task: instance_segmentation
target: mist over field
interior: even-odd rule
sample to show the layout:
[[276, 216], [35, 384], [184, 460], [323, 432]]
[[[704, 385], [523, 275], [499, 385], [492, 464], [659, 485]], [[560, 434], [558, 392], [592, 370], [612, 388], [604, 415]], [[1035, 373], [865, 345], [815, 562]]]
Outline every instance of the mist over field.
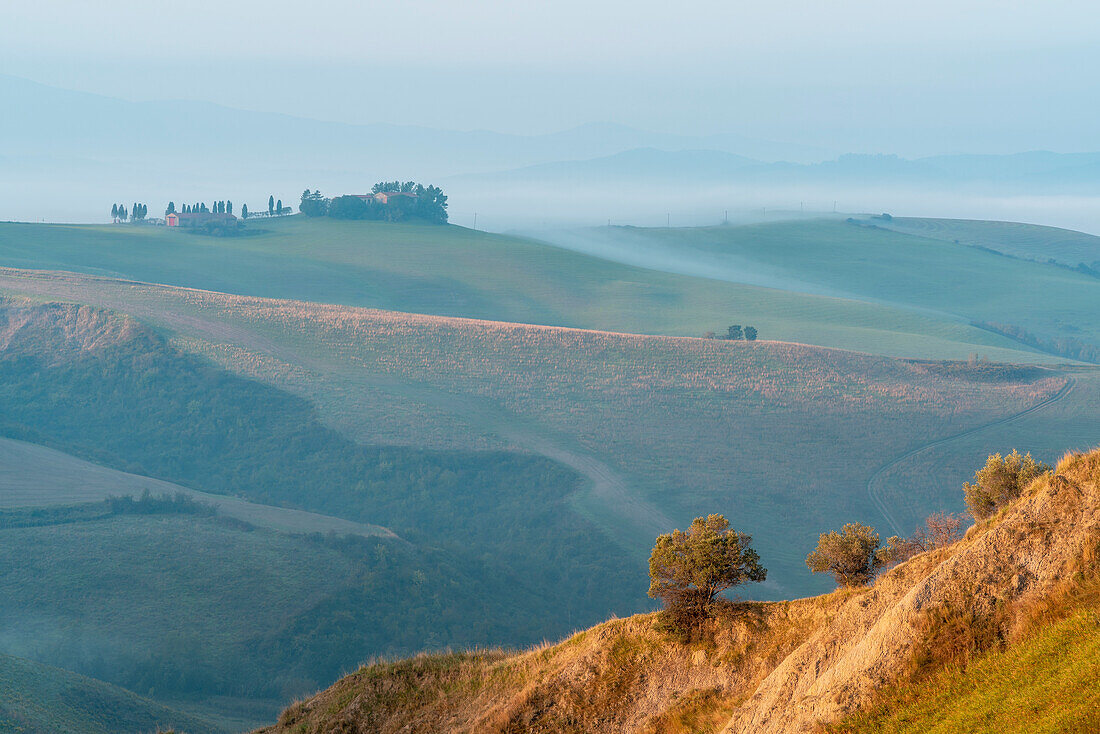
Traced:
[[108, 222], [110, 202], [150, 202], [150, 216], [159, 216], [168, 202], [196, 201], [213, 196], [262, 209], [269, 194], [293, 207], [305, 187], [330, 195], [366, 192], [377, 179], [410, 178], [444, 186], [449, 193], [452, 222], [494, 231], [545, 226], [590, 226], [607, 222], [640, 226], [689, 226], [767, 218], [768, 213], [871, 213], [1021, 221], [1099, 232], [1100, 224], [1100, 154], [1044, 152], [903, 157], [893, 154], [856, 154], [738, 134], [661, 133], [621, 124], [593, 123], [549, 133], [505, 133], [488, 130], [465, 131], [403, 124], [331, 122], [309, 118], [306, 110], [291, 114], [250, 111], [195, 101], [130, 101], [107, 95], [72, 91], [0, 74], [0, 96], [9, 112], [0, 120], [0, 221]]
[[0, 17], [0, 734], [407, 732], [438, 734], [721, 734], [1100, 731], [1100, 237], [1100, 16], [1094, 0], [738, 3], [727, 0], [556, 0], [552, 3], [197, 0], [174, 6], [140, 0], [6, 2]]

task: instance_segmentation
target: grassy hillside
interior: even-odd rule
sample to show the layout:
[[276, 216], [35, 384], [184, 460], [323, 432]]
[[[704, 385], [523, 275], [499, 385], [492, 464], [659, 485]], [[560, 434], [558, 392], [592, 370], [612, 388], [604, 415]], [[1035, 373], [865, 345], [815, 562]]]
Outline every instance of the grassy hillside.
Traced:
[[544, 625], [531, 618], [507, 621], [504, 615], [521, 611], [508, 603], [500, 611], [464, 589], [487, 589], [485, 578], [474, 579], [442, 554], [422, 553], [393, 542], [288, 535], [257, 529], [221, 518], [171, 514], [139, 514], [0, 529], [1, 644], [6, 652], [69, 668], [156, 697], [185, 697], [201, 702], [224, 696], [263, 700], [271, 707], [326, 683], [341, 672], [372, 656], [454, 645], [484, 645], [503, 638], [537, 640]]
[[1011, 222], [972, 220], [896, 217], [889, 221], [875, 220], [876, 226], [930, 238], [990, 249], [1014, 257], [1041, 262], [1051, 260], [1074, 268], [1081, 263], [1095, 267], [1100, 261], [1100, 237], [1067, 229]]
[[[26, 291], [83, 299], [135, 313], [180, 335], [180, 344], [235, 371], [308, 397], [327, 424], [359, 442], [452, 448], [517, 448], [567, 465], [588, 481], [582, 492], [569, 496], [569, 507], [604, 530], [635, 561], [639, 574], [655, 535], [713, 510], [735, 513], [771, 554], [769, 586], [753, 593], [775, 597], [808, 593], [823, 587], [804, 570], [803, 557], [818, 532], [850, 516], [881, 526], [887, 521], [866, 492], [872, 469], [916, 447], [1014, 415], [1057, 393], [1066, 380], [1058, 373], [983, 365], [913, 363], [792, 345], [632, 336], [447, 319], [246, 298], [72, 276], [39, 275], [8, 279]], [[931, 511], [945, 508], [937, 487], [960, 484], [983, 455], [960, 451], [937, 463], [916, 463], [932, 481], [932, 491], [892, 485], [892, 513], [903, 533]], [[1036, 414], [1062, 443], [1053, 450], [1100, 438], [1093, 428], [1062, 424], [1059, 402]], [[981, 435], [994, 442], [1003, 425]], [[387, 525], [385, 517], [363, 517], [366, 521]]]
[[958, 732], [987, 732], [1001, 734], [1054, 734], [1060, 732], [1100, 732], [1100, 626], [1100, 604], [1094, 603], [1074, 611], [1068, 618], [1039, 629], [1028, 641], [988, 656], [965, 669], [951, 668], [916, 686], [891, 691], [871, 710], [833, 727], [832, 731], [849, 734], [887, 732], [891, 734], [952, 734]]
[[[1005, 360], [1042, 359], [1034, 350], [940, 314], [799, 292], [797, 287], [764, 288], [633, 267], [524, 239], [460, 228], [292, 218], [251, 223], [255, 237], [213, 238], [155, 227], [50, 225], [0, 223], [0, 267], [65, 270], [241, 294], [442, 315], [652, 334], [699, 335], [740, 322], [756, 324], [764, 337], [900, 356], [958, 358], [977, 352]], [[834, 239], [868, 255], [914, 238], [883, 230], [862, 232], [825, 222], [805, 224], [826, 239]], [[707, 230], [652, 230], [677, 245]], [[789, 232], [783, 225], [767, 225], [769, 241], [785, 241]]]
[[[644, 608], [624, 555], [571, 509], [567, 499], [578, 487], [578, 475], [545, 458], [502, 451], [441, 451], [357, 444], [320, 423], [306, 400], [224, 371], [199, 358], [179, 352], [135, 321], [85, 307], [6, 305], [0, 312], [0, 434], [41, 443], [113, 466], [207, 491], [320, 512], [358, 523], [381, 517], [401, 538], [274, 534], [234, 518], [114, 517], [83, 511], [67, 519], [63, 507], [38, 513], [50, 522], [27, 523], [27, 510], [12, 510], [18, 521], [0, 523], [0, 649], [68, 667], [155, 695], [282, 697], [314, 687], [368, 656], [450, 645], [521, 644], [618, 610]], [[23, 456], [47, 462], [39, 482], [79, 480], [82, 464], [41, 450]], [[259, 673], [288, 660], [301, 660], [277, 682]]]
[[124, 689], [64, 670], [0, 653], [0, 731], [27, 734], [116, 734], [120, 732], [153, 732], [172, 728], [190, 734], [216, 734], [227, 730], [195, 716], [172, 710]]
[[975, 525], [958, 541], [915, 556], [879, 576], [872, 585], [789, 602], [732, 604], [703, 626], [690, 643], [663, 631], [655, 614], [610, 621], [554, 644], [512, 654], [496, 651], [414, 658], [365, 666], [318, 695], [287, 708], [267, 734], [340, 731], [599, 732], [774, 734], [821, 731], [824, 724], [838, 731], [940, 731], [944, 732], [1093, 731], [1097, 724], [1097, 616], [1100, 587], [1096, 564], [1100, 538], [1100, 500], [1095, 491], [1100, 471], [1100, 450], [1066, 457], [1057, 466], [1057, 477], [1043, 475], [995, 517]]
[[394, 537], [391, 531], [379, 526], [356, 522], [318, 513], [250, 502], [241, 498], [203, 492], [180, 485], [95, 464], [46, 447], [0, 437], [0, 464], [5, 467], [0, 479], [0, 511], [12, 508], [43, 507], [100, 501], [113, 496], [141, 496], [145, 491], [157, 496], [182, 494], [216, 509], [219, 515], [241, 521], [257, 527], [299, 533], [330, 533], [366, 536]]
[[[823, 219], [738, 226], [678, 229], [603, 228], [589, 231], [589, 251], [615, 248], [624, 258], [633, 252], [660, 253], [669, 260], [709, 262], [727, 278], [740, 281], [747, 276], [802, 291], [813, 291], [915, 311], [929, 318], [1013, 324], [1046, 339], [1075, 338], [1100, 347], [1100, 326], [1092, 315], [1100, 312], [1100, 280], [1060, 266], [1005, 257], [999, 254], [948, 241], [894, 232], [863, 221], [853, 223]], [[769, 309], [760, 307], [738, 319], [745, 323], [762, 322]], [[798, 341], [821, 343], [812, 337]]]

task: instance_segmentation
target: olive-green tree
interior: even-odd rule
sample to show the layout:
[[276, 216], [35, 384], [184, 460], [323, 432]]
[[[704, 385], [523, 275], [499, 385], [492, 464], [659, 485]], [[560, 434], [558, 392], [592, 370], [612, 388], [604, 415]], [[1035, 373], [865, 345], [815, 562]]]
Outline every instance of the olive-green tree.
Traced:
[[835, 531], [821, 534], [816, 549], [807, 556], [806, 563], [812, 573], [829, 573], [843, 586], [851, 587], [864, 585], [870, 582], [881, 568], [890, 563], [894, 556], [901, 551], [902, 540], [895, 537], [888, 540], [888, 545], [882, 548], [878, 533], [871, 527], [856, 523], [850, 523], [845, 525], [839, 533]]
[[651, 597], [661, 599], [673, 617], [702, 617], [709, 614], [717, 596], [725, 590], [750, 582], [760, 582], [766, 579], [767, 571], [760, 563], [759, 555], [751, 546], [751, 536], [731, 529], [728, 519], [718, 513], [696, 518], [686, 532], [678, 530], [658, 536], [649, 561], [651, 584], [648, 592]]
[[1028, 484], [1043, 474], [1051, 471], [1050, 467], [1034, 460], [1030, 454], [1021, 455], [1014, 449], [1011, 454], [1003, 457], [999, 454], [989, 456], [985, 465], [975, 473], [973, 484], [969, 482], [964, 483], [963, 488], [967, 507], [975, 519], [979, 520], [987, 517], [1011, 500], [1019, 497]]

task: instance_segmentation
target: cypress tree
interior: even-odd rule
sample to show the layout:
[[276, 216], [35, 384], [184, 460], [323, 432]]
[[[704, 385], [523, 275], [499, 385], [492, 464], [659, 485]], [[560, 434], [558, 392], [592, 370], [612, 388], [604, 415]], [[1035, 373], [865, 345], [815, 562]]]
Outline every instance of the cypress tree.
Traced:
[[269, 195], [268, 210], [270, 215], [274, 212], [274, 205], [275, 203], [273, 195]]

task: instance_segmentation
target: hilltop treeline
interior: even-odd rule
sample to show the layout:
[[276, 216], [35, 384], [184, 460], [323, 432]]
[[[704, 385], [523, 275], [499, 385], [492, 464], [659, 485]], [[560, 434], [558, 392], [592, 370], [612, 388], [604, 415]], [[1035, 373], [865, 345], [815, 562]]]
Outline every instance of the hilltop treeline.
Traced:
[[113, 204], [111, 212], [112, 219], [117, 222], [123, 222], [128, 219], [134, 222], [142, 221], [146, 218], [148, 211], [147, 205], [134, 202], [128, 210], [124, 204]]
[[303, 192], [299, 209], [302, 214], [311, 217], [326, 217], [348, 220], [376, 220], [393, 222], [411, 220], [417, 220], [434, 224], [446, 224], [448, 220], [447, 207], [447, 197], [440, 188], [411, 181], [402, 182], [395, 181], [375, 183], [370, 195], [342, 195], [331, 198], [324, 197], [319, 190], [311, 191], [307, 189]]

